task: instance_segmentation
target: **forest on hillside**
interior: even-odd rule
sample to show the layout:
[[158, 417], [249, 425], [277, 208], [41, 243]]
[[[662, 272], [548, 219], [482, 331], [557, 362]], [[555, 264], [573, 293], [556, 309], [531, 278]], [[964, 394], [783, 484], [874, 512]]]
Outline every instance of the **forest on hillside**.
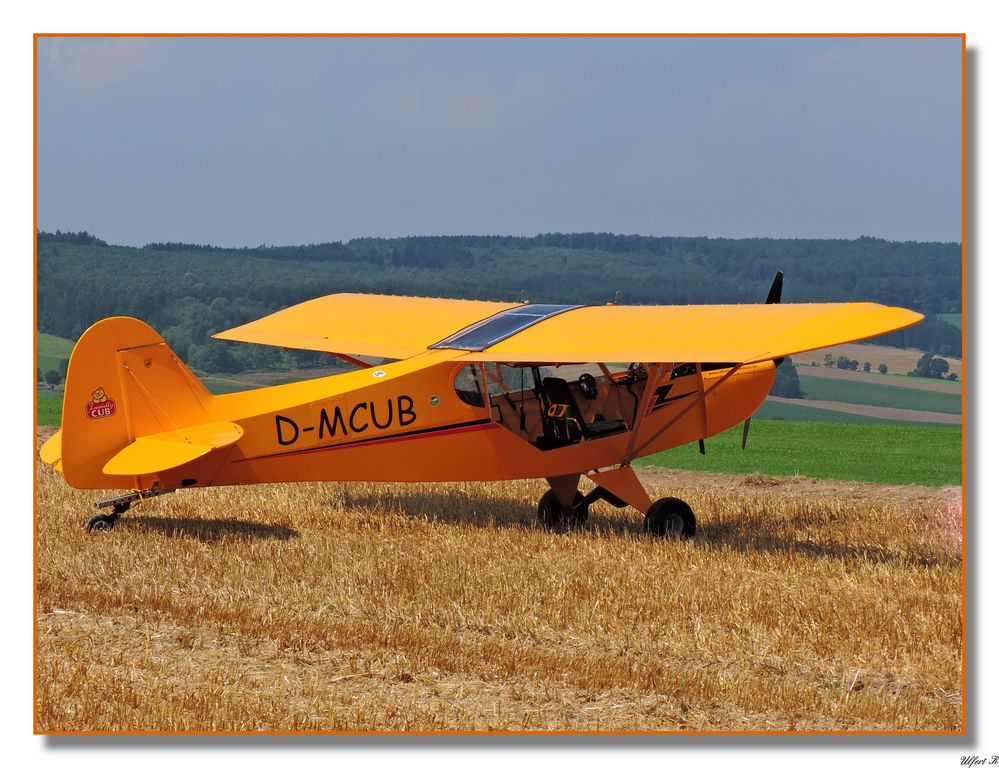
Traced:
[[961, 356], [961, 331], [934, 315], [961, 312], [961, 246], [956, 243], [893, 242], [867, 237], [852, 240], [740, 239], [627, 236], [601, 233], [545, 234], [533, 237], [465, 236], [370, 238], [310, 245], [227, 248], [181, 243], [153, 243], [140, 248], [111, 245], [89, 233], [37, 233], [38, 330], [74, 340], [93, 322], [111, 315], [132, 315], [152, 324], [190, 366], [211, 373], [319, 363], [320, 356], [211, 340], [212, 334], [304, 300], [340, 291], [562, 303], [607, 303], [619, 292], [622, 304], [745, 303], [763, 301], [776, 269], [783, 269], [785, 302], [870, 300], [914, 309], [927, 315], [927, 320], [913, 328], [878, 338], [875, 343], [916, 347], [939, 354]]

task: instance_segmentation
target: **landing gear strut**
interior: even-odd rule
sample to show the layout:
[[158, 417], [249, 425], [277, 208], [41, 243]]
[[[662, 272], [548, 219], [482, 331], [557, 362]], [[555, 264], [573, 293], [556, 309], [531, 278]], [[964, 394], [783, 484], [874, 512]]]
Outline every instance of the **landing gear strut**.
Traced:
[[629, 505], [624, 501], [600, 486], [596, 487], [584, 496], [581, 492], [576, 491], [572, 507], [566, 510], [559, 501], [553, 490], [547, 491], [542, 497], [538, 506], [538, 520], [546, 528], [578, 527], [584, 524], [588, 517], [588, 507], [597, 500], [604, 500], [616, 507], [621, 508]]
[[554, 491], [550, 489], [540, 499], [537, 513], [539, 523], [544, 527], [554, 529], [565, 527], [578, 527], [585, 523], [588, 516], [588, 506], [582, 493], [577, 491], [571, 508], [567, 509], [560, 503]]
[[143, 491], [135, 491], [131, 493], [109, 499], [96, 502], [95, 507], [99, 509], [113, 507], [110, 514], [97, 514], [89, 518], [85, 524], [86, 532], [99, 532], [112, 530], [118, 518], [128, 510], [134, 502], [140, 502], [145, 499], [174, 492], [172, 488], [167, 490], [155, 488]]
[[676, 497], [665, 497], [653, 503], [629, 464], [610, 469], [592, 471], [586, 474], [596, 485], [585, 497], [577, 488], [579, 475], [565, 475], [546, 478], [551, 488], [542, 496], [538, 506], [538, 520], [542, 526], [555, 529], [581, 526], [587, 519], [589, 506], [596, 501], [603, 500], [619, 508], [630, 506], [639, 511], [646, 510], [643, 529], [648, 534], [657, 537], [684, 539], [691, 538], [696, 532], [696, 519], [689, 505]]

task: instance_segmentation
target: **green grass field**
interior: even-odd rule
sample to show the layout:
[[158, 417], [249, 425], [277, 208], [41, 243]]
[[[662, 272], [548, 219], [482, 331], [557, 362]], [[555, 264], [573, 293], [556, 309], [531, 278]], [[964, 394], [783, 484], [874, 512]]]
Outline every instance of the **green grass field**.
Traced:
[[[882, 374], [872, 374], [875, 378], [871, 383], [881, 386], [892, 386], [898, 380], [907, 380], [911, 382], [914, 378], [904, 374], [898, 374], [892, 373]], [[962, 390], [962, 382], [959, 380], [952, 381], [947, 379], [936, 379], [932, 380], [916, 378], [916, 381], [933, 381], [935, 385], [942, 385], [957, 394], [960, 394]], [[799, 377], [804, 376], [812, 379], [821, 377], [818, 376], [810, 376], [808, 372], [816, 367], [805, 365], [797, 365], [796, 363], [795, 367], [798, 373]]]
[[68, 359], [74, 345], [72, 341], [44, 333], [36, 334], [37, 341], [38, 359], [37, 366], [41, 371], [58, 370], [59, 364], [63, 359]]
[[952, 314], [942, 314], [938, 315], [939, 319], [950, 324], [960, 328], [962, 327], [963, 317], [961, 313], [954, 313]]
[[857, 414], [853, 414], [789, 403], [766, 401], [752, 419], [787, 421], [801, 421], [864, 424], [905, 424], [912, 423], [883, 419]]
[[638, 465], [727, 473], [758, 473], [777, 476], [801, 475], [810, 477], [892, 484], [916, 484], [934, 486], [961, 484], [961, 431], [958, 427], [913, 425], [857, 424], [753, 420], [746, 451], [741, 450], [741, 425], [706, 441], [706, 456], [700, 456], [696, 443], [642, 459]]
[[807, 399], [830, 400], [839, 402], [888, 407], [953, 414], [960, 414], [962, 404], [960, 392], [952, 394], [889, 386], [891, 384], [846, 381], [813, 377], [800, 377], [801, 387]]
[[37, 392], [37, 422], [39, 426], [59, 426], [61, 422], [62, 400], [63, 394], [61, 390], [55, 390], [39, 389]]

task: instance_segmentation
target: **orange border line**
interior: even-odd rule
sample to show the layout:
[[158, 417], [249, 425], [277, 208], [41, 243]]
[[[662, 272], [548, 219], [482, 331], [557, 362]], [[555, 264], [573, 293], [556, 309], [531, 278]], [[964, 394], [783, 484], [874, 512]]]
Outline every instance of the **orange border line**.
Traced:
[[196, 32], [114, 33], [38, 32], [34, 37], [95, 38], [113, 38], [130, 37], [153, 38], [210, 38], [225, 37], [248, 38], [288, 38], [303, 37], [326, 38], [657, 38], [922, 38], [966, 37], [966, 33], [950, 32], [938, 32], [918, 33], [909, 32], [889, 33], [863, 33], [841, 32], [817, 33], [812, 32], [792, 33], [785, 32], [771, 33], [720, 33], [702, 32], [682, 33], [660, 32], [574, 32], [570, 33], [544, 32], [449, 32], [445, 33], [427, 32], [338, 32], [334, 33], [292, 32], [216, 32]]
[[32, 503], [32, 551], [33, 559], [32, 580], [33, 602], [32, 608], [33, 664], [32, 706], [33, 716], [33, 727], [37, 734], [38, 710], [38, 543], [38, 480], [36, 451], [38, 430], [37, 419], [37, 370], [38, 366], [37, 353], [38, 304], [37, 295], [38, 251], [37, 244], [38, 206], [38, 35], [33, 38], [33, 66], [33, 223], [32, 240], [33, 276], [32, 345], [33, 373], [35, 377], [33, 388], [32, 441], [32, 461], [31, 465], [33, 498]]
[[966, 735], [968, 726], [967, 697], [967, 433], [966, 393], [968, 372], [967, 347], [967, 33], [810, 33], [528, 33], [512, 32], [426, 33], [184, 33], [35, 33], [33, 37], [33, 289], [33, 367], [37, 370], [37, 324], [38, 124], [38, 40], [50, 37], [73, 38], [300, 38], [666, 38], [937, 38], [960, 37], [962, 41], [961, 117], [962, 135], [962, 366], [962, 726], [960, 731], [934, 730], [889, 731], [799, 730], [725, 730], [646, 731], [636, 730], [584, 731], [515, 731], [511, 730], [389, 731], [383, 730], [327, 731], [274, 730], [270, 731], [173, 731], [151, 730], [89, 731], [40, 730], [37, 723], [38, 653], [37, 633], [38, 621], [38, 545], [37, 472], [35, 466], [37, 434], [37, 385], [33, 391], [34, 406], [32, 444], [33, 529], [33, 733], [37, 735], [166, 735], [170, 736], [211, 735], [225, 736], [312, 735], [401, 736], [453, 735], [492, 736], [496, 735], [537, 736], [675, 735], [682, 736], [819, 736]]
[[961, 159], [962, 221], [961, 225], [962, 239], [961, 249], [962, 255], [962, 471], [961, 501], [962, 561], [962, 701], [962, 733], [966, 733], [968, 725], [967, 695], [967, 511], [967, 383], [969, 372], [967, 353], [967, 328], [968, 318], [967, 295], [967, 38], [962, 34], [962, 74], [961, 78], [962, 100], [962, 117], [961, 126], [962, 142]]

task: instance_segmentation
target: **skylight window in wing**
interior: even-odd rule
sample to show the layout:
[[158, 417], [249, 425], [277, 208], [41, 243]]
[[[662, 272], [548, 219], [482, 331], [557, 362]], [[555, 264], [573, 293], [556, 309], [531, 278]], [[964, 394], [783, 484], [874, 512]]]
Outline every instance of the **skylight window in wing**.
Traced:
[[505, 311], [465, 328], [435, 344], [431, 345], [429, 349], [455, 349], [469, 351], [482, 351], [516, 334], [523, 330], [555, 315], [575, 309], [584, 305], [528, 304]]

